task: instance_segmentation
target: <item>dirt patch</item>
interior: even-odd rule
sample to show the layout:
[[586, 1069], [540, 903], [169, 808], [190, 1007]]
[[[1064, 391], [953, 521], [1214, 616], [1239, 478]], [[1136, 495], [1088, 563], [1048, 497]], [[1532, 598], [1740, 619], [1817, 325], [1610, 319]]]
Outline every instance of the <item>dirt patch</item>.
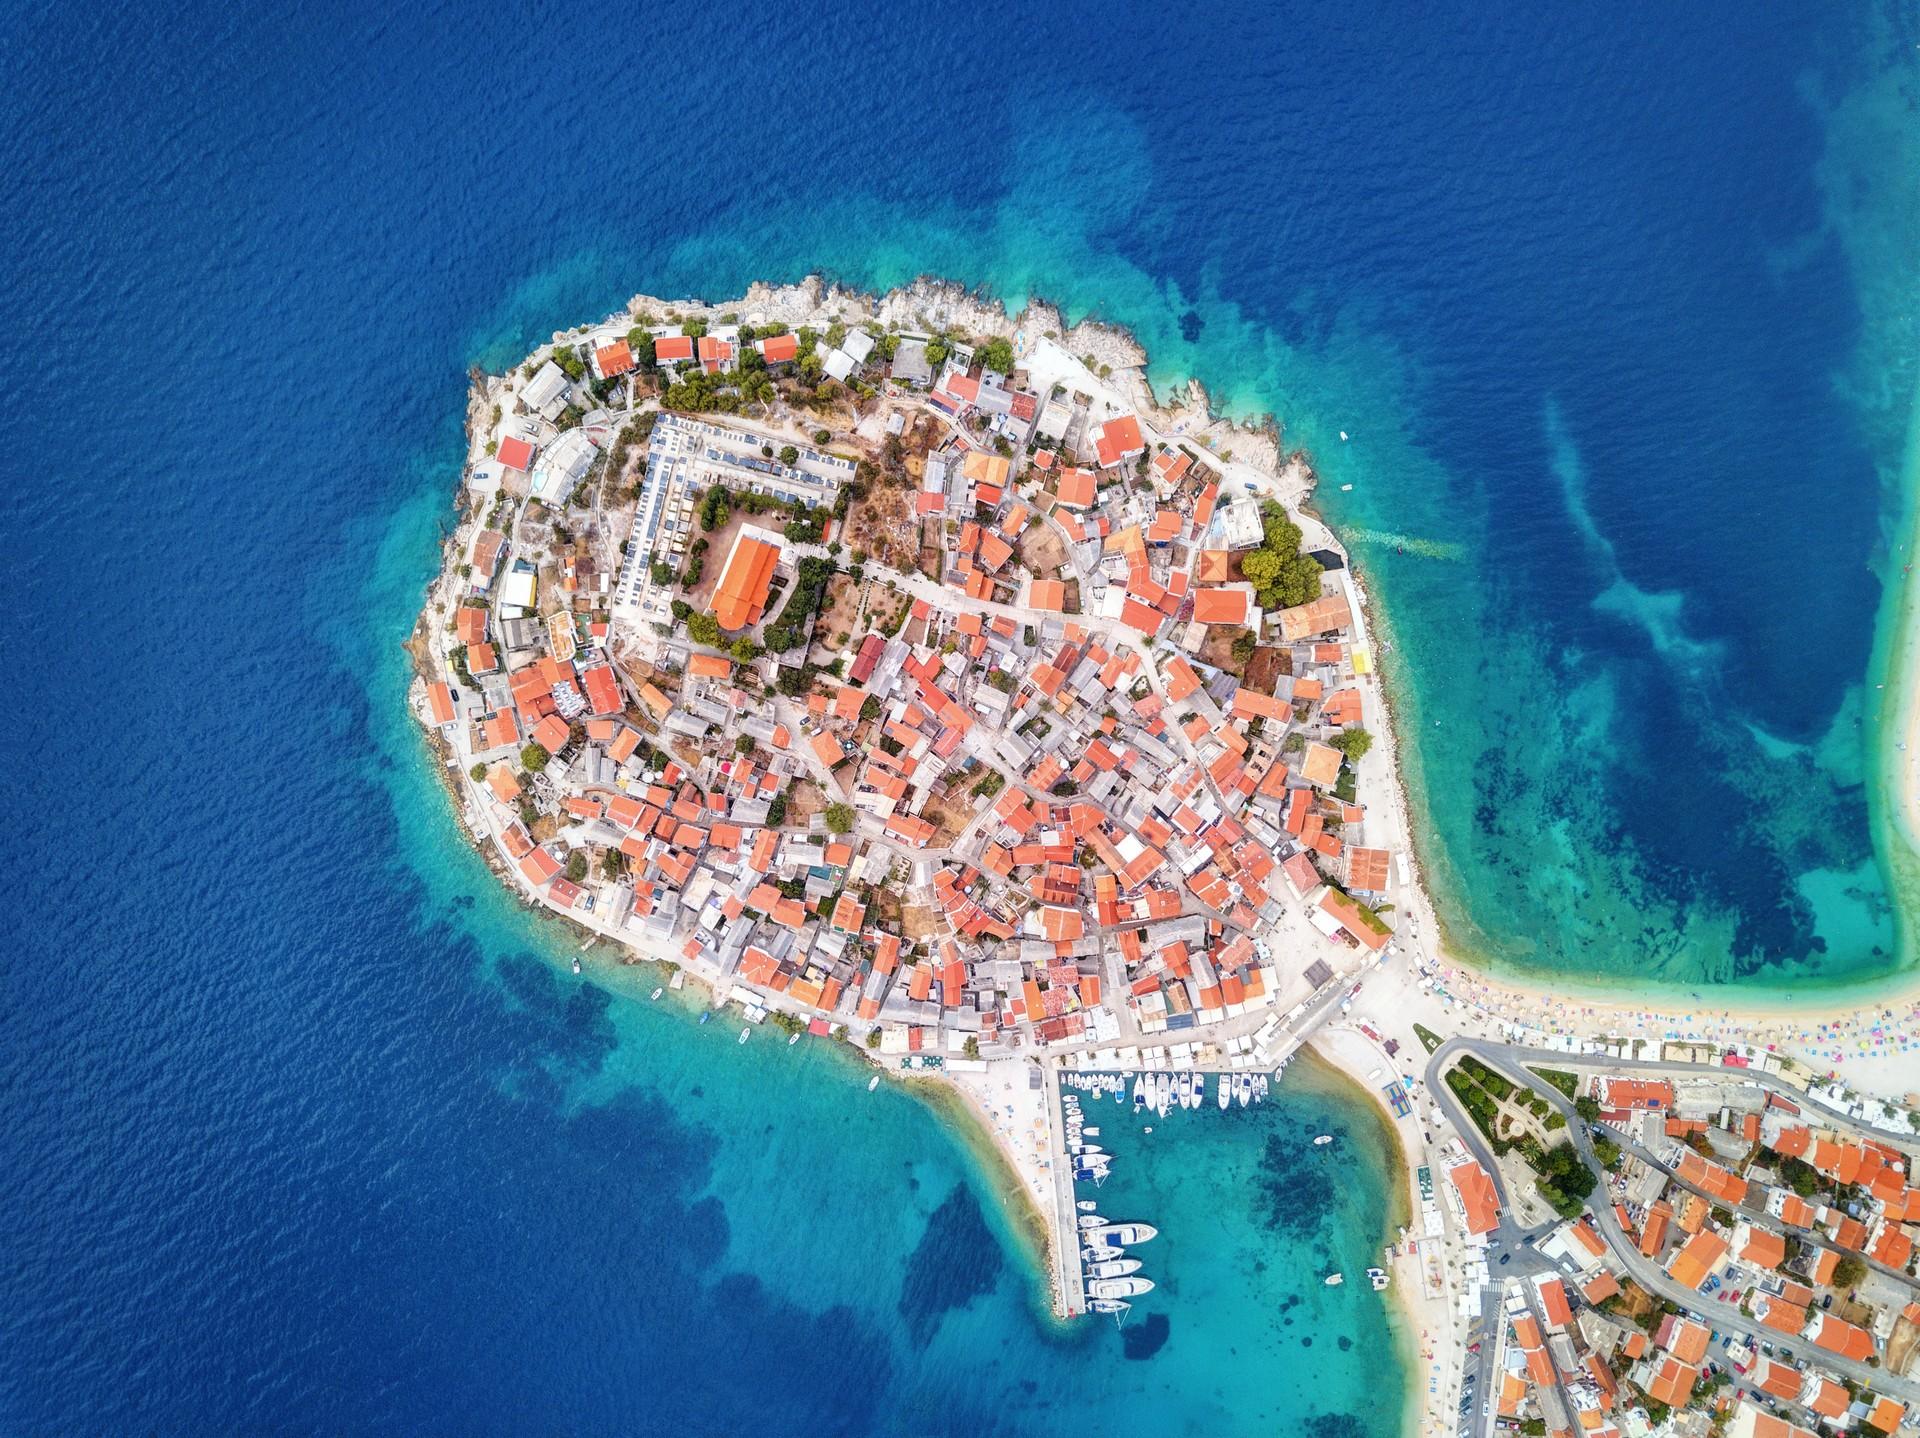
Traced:
[[814, 630], [815, 648], [832, 654], [843, 650], [857, 636], [857, 618], [860, 608], [861, 585], [845, 573], [835, 575], [829, 580], [825, 598], [816, 619]]
[[921, 817], [934, 824], [936, 829], [935, 835], [929, 842], [929, 847], [940, 848], [950, 847], [959, 836], [973, 816], [974, 811], [964, 790], [956, 794], [930, 795], [921, 811]]
[[1021, 539], [1018, 549], [1020, 561], [1040, 577], [1050, 577], [1064, 566], [1066, 561], [1066, 545], [1060, 535], [1049, 526], [1038, 522], [1031, 524]]
[[1291, 653], [1283, 648], [1263, 646], [1256, 648], [1243, 676], [1243, 683], [1254, 692], [1270, 695], [1275, 692], [1278, 678], [1291, 673]]
[[828, 801], [817, 784], [808, 779], [795, 779], [786, 792], [788, 801], [785, 820], [785, 824], [804, 826], [816, 815], [823, 811]]
[[912, 510], [912, 491], [877, 482], [868, 486], [866, 496], [851, 505], [839, 536], [849, 549], [864, 552], [872, 561], [899, 569], [912, 561], [916, 523]]
[[929, 546], [921, 548], [919, 556], [919, 569], [924, 576], [937, 581], [942, 578], [942, 551], [938, 548]]
[[900, 918], [900, 930], [904, 938], [909, 944], [932, 939], [940, 934], [942, 928], [933, 909], [917, 905], [903, 903]]
[[1250, 634], [1249, 630], [1238, 626], [1222, 625], [1210, 625], [1198, 655], [1199, 661], [1233, 674], [1241, 674], [1242, 663], [1235, 659], [1232, 652], [1235, 641]]

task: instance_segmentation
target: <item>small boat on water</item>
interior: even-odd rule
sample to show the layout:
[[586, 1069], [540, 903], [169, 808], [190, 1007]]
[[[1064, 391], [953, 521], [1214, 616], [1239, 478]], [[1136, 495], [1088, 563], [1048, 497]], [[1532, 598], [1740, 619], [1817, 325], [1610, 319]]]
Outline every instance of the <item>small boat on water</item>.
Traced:
[[1152, 1291], [1154, 1284], [1149, 1280], [1134, 1275], [1119, 1278], [1097, 1279], [1087, 1284], [1087, 1294], [1094, 1299], [1123, 1299], [1135, 1297]]
[[1246, 1107], [1251, 1100], [1252, 1082], [1250, 1077], [1244, 1074], [1237, 1077], [1235, 1085], [1235, 1101], [1242, 1108]]
[[582, 972], [582, 966], [579, 958], [576, 954], [572, 961], [572, 972], [577, 975]]
[[751, 1033], [751, 1026], [743, 1026], [738, 1037], [737, 1043], [743, 1045], [749, 1040]]
[[1146, 1104], [1146, 1082], [1145, 1075], [1136, 1076], [1132, 1089], [1132, 1096], [1133, 1108], [1137, 1112]]
[[1076, 1206], [1078, 1210], [1084, 1213], [1091, 1213], [1095, 1211], [1096, 1205], [1093, 1200], [1079, 1200]]
[[802, 1036], [802, 1031], [796, 1031], [789, 1036], [788, 1043], [788, 1047], [797, 1044]]
[[881, 1079], [880, 1074], [875, 1074], [871, 1078], [867, 1087], [867, 1092], [872, 1092], [879, 1086]]
[[1322, 1134], [1315, 1137], [1312, 1144], [1317, 1147], [1323, 1147], [1333, 1143], [1333, 1136], [1329, 1134]]
[[1091, 1312], [1115, 1316], [1117, 1322], [1121, 1320], [1126, 1312], [1130, 1311], [1131, 1305], [1123, 1300], [1104, 1298], [1091, 1300], [1089, 1307]]
[[1221, 1075], [1217, 1087], [1217, 1099], [1218, 1107], [1222, 1110], [1227, 1109], [1232, 1101], [1232, 1078], [1228, 1075]]
[[1344, 1283], [1344, 1274], [1336, 1272], [1327, 1276], [1323, 1280], [1323, 1284], [1330, 1287], [1339, 1286]]
[[1092, 1230], [1108, 1227], [1106, 1220], [1096, 1212], [1090, 1210], [1083, 1212], [1078, 1221], [1078, 1226], [1083, 1230]]
[[664, 987], [655, 986], [650, 996], [650, 1001], [656, 1001], [661, 997], [664, 992]]
[[1368, 1267], [1367, 1275], [1375, 1291], [1381, 1291], [1387, 1288], [1389, 1284], [1389, 1276], [1384, 1269], [1377, 1267]]
[[1081, 1225], [1084, 1240], [1091, 1244], [1115, 1247], [1147, 1242], [1157, 1236], [1158, 1229], [1146, 1223], [1107, 1223], [1103, 1220], [1094, 1224], [1088, 1224], [1083, 1218]]
[[1130, 1258], [1104, 1258], [1089, 1264], [1087, 1270], [1088, 1276], [1096, 1279], [1119, 1278], [1137, 1272], [1142, 1266], [1141, 1260]]
[[703, 1025], [709, 1022], [712, 1016], [712, 1010], [703, 1010], [699, 1018], [698, 1022]]

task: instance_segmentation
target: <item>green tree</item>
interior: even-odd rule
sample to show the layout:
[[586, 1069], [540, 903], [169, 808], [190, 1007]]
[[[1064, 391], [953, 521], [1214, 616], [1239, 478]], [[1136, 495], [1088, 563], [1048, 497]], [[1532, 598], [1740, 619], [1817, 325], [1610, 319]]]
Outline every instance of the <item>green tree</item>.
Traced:
[[1589, 1124], [1598, 1122], [1601, 1115], [1601, 1109], [1597, 1100], [1590, 1095], [1582, 1095], [1575, 1099], [1575, 1108], [1579, 1117]]
[[744, 635], [734, 641], [730, 649], [733, 658], [740, 663], [751, 663], [761, 655], [760, 647], [748, 637]]
[[719, 623], [712, 615], [702, 612], [694, 612], [689, 615], [686, 621], [690, 637], [697, 643], [711, 647], [722, 647], [727, 641]]
[[779, 461], [784, 465], [791, 467], [796, 463], [799, 456], [798, 448], [791, 443], [782, 447], [778, 453]]
[[551, 756], [546, 749], [537, 743], [530, 742], [523, 747], [520, 757], [523, 769], [530, 773], [539, 773], [547, 767]]
[[865, 1042], [866, 1046], [869, 1050], [876, 1050], [880, 1047], [881, 1037], [879, 1028], [869, 1029]]
[[469, 771], [471, 779], [476, 782], [483, 782], [487, 774], [487, 767], [484, 763], [476, 762]]
[[681, 327], [681, 332], [685, 336], [697, 339], [705, 336], [708, 331], [707, 323], [702, 319], [691, 319], [684, 322]]
[[831, 441], [831, 432], [823, 428], [813, 432], [813, 440], [815, 444], [824, 446]]
[[1268, 549], [1255, 549], [1242, 556], [1242, 571], [1245, 578], [1258, 587], [1264, 588], [1278, 580], [1285, 561], [1283, 556]]
[[1834, 1270], [1830, 1286], [1836, 1289], [1851, 1289], [1866, 1277], [1867, 1269], [1863, 1259], [1850, 1254], [1840, 1258]]
[[786, 816], [787, 798], [785, 792], [776, 794], [769, 804], [766, 822], [769, 827], [777, 827], [784, 822]]
[[1343, 754], [1349, 762], [1356, 763], [1365, 756], [1372, 746], [1373, 739], [1369, 732], [1357, 726], [1343, 731], [1333, 737], [1331, 744]]
[[828, 805], [824, 812], [825, 823], [830, 832], [844, 834], [852, 831], [855, 816], [852, 807], [844, 803], [836, 802]]
[[988, 341], [977, 350], [976, 354], [984, 368], [1002, 374], [1008, 374], [1013, 370], [1015, 359], [1010, 341], [1001, 336]]
[[969, 1059], [978, 1059], [980, 1055], [980, 1047], [978, 1037], [970, 1034], [963, 1043], [963, 1056]]
[[588, 871], [588, 861], [584, 850], [575, 849], [569, 855], [565, 868], [565, 875], [571, 881], [577, 884], [584, 880]]
[[742, 735], [736, 739], [735, 747], [736, 753], [743, 756], [751, 754], [755, 747], [755, 742], [750, 736]]

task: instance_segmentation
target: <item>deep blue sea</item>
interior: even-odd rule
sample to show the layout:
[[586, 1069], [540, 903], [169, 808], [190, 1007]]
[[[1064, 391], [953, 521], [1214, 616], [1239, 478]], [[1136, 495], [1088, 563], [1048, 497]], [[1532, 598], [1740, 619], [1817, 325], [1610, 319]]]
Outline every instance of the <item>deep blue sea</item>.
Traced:
[[[1323, 471], [1322, 500], [1386, 608], [1427, 859], [1453, 932], [1495, 963], [1616, 979], [1808, 981], [1892, 966], [1896, 929], [1865, 791], [1873, 641], [1914, 377], [1920, 178], [1914, 6], [1563, 7], [1526, 13], [1238, 5], [856, 11], [845, 7], [220, 6], [164, 0], [148, 6], [15, 5], [0, 50], [0, 375], [14, 415], [0, 585], [13, 687], [0, 1169], [0, 1431], [389, 1432], [1252, 1433], [1391, 1434], [1400, 1420], [1378, 1305], [1309, 1308], [1325, 1340], [1292, 1353], [1271, 1326], [1330, 1251], [1365, 1251], [1382, 1216], [1260, 1167], [1267, 1150], [1144, 1146], [1133, 1171], [1173, 1235], [1210, 1212], [1256, 1260], [1169, 1273], [1157, 1344], [1051, 1325], [984, 1166], [923, 1108], [817, 1046], [739, 1048], [602, 968], [567, 973], [568, 942], [515, 909], [461, 845], [403, 705], [403, 639], [451, 509], [467, 373], [644, 291], [714, 295], [814, 271], [877, 287], [929, 271], [1134, 325], [1162, 382], [1199, 375], [1238, 413], [1274, 413]], [[1302, 1082], [1263, 1120], [1290, 1134], [1361, 1119], [1360, 1098]], [[1360, 1180], [1384, 1181], [1381, 1154], [1354, 1146]]]

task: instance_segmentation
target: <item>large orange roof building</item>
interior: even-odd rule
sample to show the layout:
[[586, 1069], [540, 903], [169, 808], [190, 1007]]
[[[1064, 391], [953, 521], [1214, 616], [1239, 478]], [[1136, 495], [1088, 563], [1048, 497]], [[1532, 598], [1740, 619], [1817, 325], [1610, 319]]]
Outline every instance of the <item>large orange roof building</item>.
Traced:
[[737, 536], [721, 579], [712, 599], [712, 613], [722, 628], [731, 631], [746, 629], [759, 622], [764, 615], [767, 598], [780, 550], [778, 545], [749, 537], [744, 530]]

